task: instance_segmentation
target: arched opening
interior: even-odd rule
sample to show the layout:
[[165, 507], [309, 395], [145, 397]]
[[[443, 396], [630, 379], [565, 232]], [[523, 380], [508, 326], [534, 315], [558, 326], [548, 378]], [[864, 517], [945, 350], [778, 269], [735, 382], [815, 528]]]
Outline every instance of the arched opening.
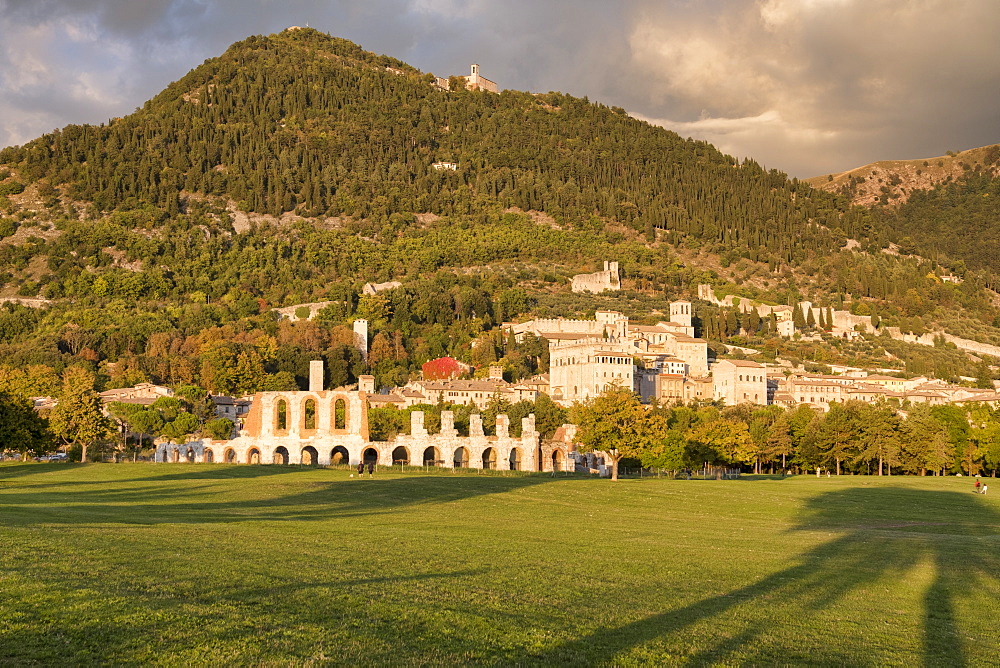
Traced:
[[521, 470], [522, 459], [520, 449], [518, 448], [512, 448], [510, 453], [509, 462], [509, 470]]
[[312, 446], [306, 446], [302, 451], [300, 460], [303, 465], [314, 466], [318, 464], [318, 451]]
[[283, 446], [279, 446], [279, 447], [275, 449], [273, 457], [273, 463], [279, 465], [287, 465], [289, 462], [289, 454], [287, 449]]
[[557, 449], [554, 449], [551, 456], [552, 464], [552, 470], [560, 472], [564, 470], [565, 457], [561, 450]]
[[277, 402], [276, 410], [275, 427], [277, 431], [286, 431], [288, 428], [288, 410], [287, 403], [283, 398]]
[[426, 448], [423, 454], [423, 461], [425, 466], [435, 466], [439, 464], [439, 456], [438, 449], [433, 446]]
[[173, 463], [179, 463], [179, 451], [175, 445], [170, 454], [170, 461]]
[[247, 463], [250, 464], [256, 465], [261, 463], [261, 459], [260, 452], [257, 448], [253, 448], [248, 452], [247, 459]]
[[346, 429], [347, 415], [347, 409], [346, 402], [342, 399], [337, 399], [334, 405], [334, 429]]
[[489, 447], [483, 452], [482, 459], [483, 469], [496, 469], [497, 461], [497, 454], [495, 448]]
[[188, 463], [193, 463], [195, 460], [195, 452], [193, 447], [187, 445], [185, 453], [185, 458]]
[[214, 453], [212, 449], [206, 448], [203, 455], [203, 461], [206, 463], [214, 463]]
[[370, 447], [364, 450], [362, 456], [362, 460], [365, 465], [374, 464], [378, 464], [379, 455], [378, 451], [374, 448]]
[[397, 446], [392, 452], [392, 456], [393, 464], [409, 465], [409, 454], [406, 448], [402, 446]]
[[303, 411], [303, 430], [316, 430], [316, 401], [310, 397], [304, 402]]
[[345, 465], [350, 463], [350, 455], [348, 450], [343, 446], [336, 446], [331, 452], [331, 465]]
[[468, 451], [463, 446], [455, 450], [453, 461], [453, 466], [456, 468], [465, 468], [469, 466], [469, 456]]
[[231, 464], [236, 462], [236, 455], [235, 451], [231, 448], [226, 448], [223, 455], [223, 462]]

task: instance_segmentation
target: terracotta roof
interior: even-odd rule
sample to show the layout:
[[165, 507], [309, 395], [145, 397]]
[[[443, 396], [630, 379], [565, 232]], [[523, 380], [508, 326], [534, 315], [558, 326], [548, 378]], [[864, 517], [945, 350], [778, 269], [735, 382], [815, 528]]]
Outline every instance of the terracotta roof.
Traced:
[[716, 363], [718, 364], [723, 362], [727, 362], [740, 367], [765, 368], [763, 365], [757, 362], [746, 360], [731, 359], [727, 358], [727, 359], [720, 360]]
[[405, 403], [405, 399], [395, 394], [391, 394], [387, 395], [369, 395], [366, 397], [369, 403], [381, 403], [385, 404], [394, 403]]

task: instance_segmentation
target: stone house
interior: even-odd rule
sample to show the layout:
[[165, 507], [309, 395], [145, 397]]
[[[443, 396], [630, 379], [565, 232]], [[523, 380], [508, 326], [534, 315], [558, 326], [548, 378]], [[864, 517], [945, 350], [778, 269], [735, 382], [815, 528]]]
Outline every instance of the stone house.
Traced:
[[712, 367], [712, 374], [715, 399], [724, 401], [726, 405], [733, 406], [743, 403], [766, 405], [768, 396], [766, 367], [759, 363], [746, 360], [725, 359], [718, 362]]

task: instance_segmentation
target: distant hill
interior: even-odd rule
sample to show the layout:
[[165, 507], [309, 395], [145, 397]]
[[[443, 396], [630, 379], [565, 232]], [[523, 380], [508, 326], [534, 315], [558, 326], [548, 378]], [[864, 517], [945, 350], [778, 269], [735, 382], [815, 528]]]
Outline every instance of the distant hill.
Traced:
[[937, 186], [960, 178], [971, 172], [981, 171], [994, 176], [1000, 174], [1000, 145], [991, 145], [933, 158], [913, 160], [891, 160], [881, 161], [836, 174], [823, 175], [806, 179], [806, 183], [816, 188], [848, 197], [852, 204], [867, 206], [879, 204], [903, 204], [916, 191], [929, 190]]

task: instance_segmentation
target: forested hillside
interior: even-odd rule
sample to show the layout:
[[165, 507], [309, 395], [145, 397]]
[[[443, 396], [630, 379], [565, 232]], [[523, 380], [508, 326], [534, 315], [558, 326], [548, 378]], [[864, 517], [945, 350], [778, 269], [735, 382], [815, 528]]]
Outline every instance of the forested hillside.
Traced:
[[950, 179], [930, 190], [915, 191], [906, 203], [895, 209], [885, 209], [881, 212], [886, 225], [903, 252], [917, 253], [959, 268], [984, 269], [995, 275], [1000, 273], [1000, 177], [993, 176], [989, 171], [969, 170], [959, 179]]
[[[700, 281], [774, 303], [809, 298], [819, 305], [868, 312], [912, 332], [945, 321], [958, 333], [991, 339], [1000, 314], [984, 287], [994, 283], [988, 264], [958, 266], [955, 253], [934, 261], [882, 252], [898, 230], [881, 213], [848, 205], [844, 195], [828, 193], [625, 115], [624, 111], [559, 93], [487, 92], [435, 88], [432, 75], [307, 28], [244, 40], [185, 75], [133, 114], [99, 126], [70, 126], [0, 153], [0, 297], [37, 301], [0, 310], [0, 359], [7, 361], [7, 384], [23, 394], [46, 394], [66, 365], [86, 365], [104, 387], [148, 380], [228, 392], [289, 388], [305, 382], [309, 358], [327, 359], [331, 384], [351, 383], [359, 373], [374, 372], [380, 384], [400, 383], [426, 359], [449, 353], [480, 365], [501, 359], [514, 379], [545, 370], [546, 354], [533, 344], [520, 347], [498, 335], [497, 324], [532, 313], [580, 317], [609, 306], [655, 323], [671, 298], [690, 297]], [[752, 323], [701, 305], [698, 323], [716, 342], [738, 337], [776, 354], [796, 354], [795, 345], [776, 341], [765, 323]], [[606, 258], [621, 262], [625, 291], [613, 297], [570, 295], [569, 276], [596, 268]], [[278, 322], [272, 308], [330, 301], [312, 322]], [[353, 348], [349, 322], [359, 316], [371, 321], [371, 355], [366, 365]], [[403, 286], [375, 296], [359, 296], [364, 282], [398, 280]], [[977, 371], [962, 358], [947, 360], [947, 376]], [[938, 275], [961, 269], [964, 283], [943, 283]], [[433, 168], [437, 161], [455, 162], [456, 170]], [[905, 365], [905, 351], [883, 363]]]

